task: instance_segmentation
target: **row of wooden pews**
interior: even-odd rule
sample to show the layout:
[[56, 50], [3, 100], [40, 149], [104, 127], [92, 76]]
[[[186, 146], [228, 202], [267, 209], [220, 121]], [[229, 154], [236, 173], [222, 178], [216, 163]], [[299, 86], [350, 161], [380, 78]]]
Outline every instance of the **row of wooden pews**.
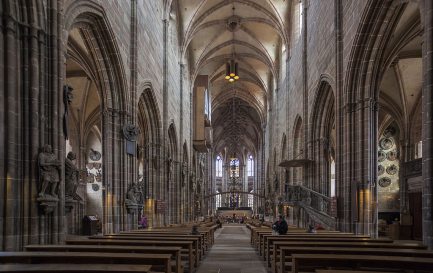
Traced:
[[274, 273], [299, 272], [314, 272], [323, 273], [334, 272], [338, 273], [375, 272], [433, 272], [433, 252], [426, 250], [425, 246], [409, 243], [396, 243], [389, 239], [373, 239], [368, 236], [332, 231], [320, 230], [315, 233], [308, 233], [303, 229], [291, 227], [286, 235], [273, 235], [271, 228], [249, 224], [248, 227], [251, 231], [251, 243]]
[[22, 252], [0, 252], [0, 272], [61, 272], [97, 272], [157, 272], [174, 273], [194, 272], [207, 252], [214, 242], [214, 232], [217, 227], [214, 223], [203, 223], [199, 226], [197, 234], [191, 235], [192, 224], [180, 226], [127, 231], [116, 234], [93, 236], [81, 239], [68, 240], [62, 245], [29, 245], [25, 247], [26, 251]]

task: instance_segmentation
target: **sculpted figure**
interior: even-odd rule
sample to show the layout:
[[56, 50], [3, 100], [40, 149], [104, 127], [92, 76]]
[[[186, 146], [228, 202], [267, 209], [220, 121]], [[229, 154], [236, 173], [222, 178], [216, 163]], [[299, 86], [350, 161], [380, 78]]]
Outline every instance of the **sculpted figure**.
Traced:
[[128, 190], [127, 194], [126, 201], [131, 204], [137, 204], [140, 200], [140, 195], [141, 193], [138, 188], [136, 184], [132, 184]]
[[182, 187], [184, 187], [186, 185], [187, 181], [187, 176], [188, 166], [187, 162], [184, 161], [182, 164]]
[[50, 145], [46, 144], [43, 148], [43, 152], [39, 153], [38, 160], [39, 170], [40, 176], [41, 186], [39, 194], [39, 197], [45, 197], [49, 188], [50, 191], [50, 195], [57, 198], [57, 190], [60, 179], [60, 172], [61, 164], [54, 154]]
[[79, 176], [79, 169], [78, 169], [73, 161], [77, 158], [76, 157], [75, 153], [71, 152], [69, 152], [65, 160], [65, 196], [75, 198], [76, 192], [78, 186]]
[[63, 129], [65, 137], [65, 139], [68, 139], [68, 121], [69, 111], [70, 105], [73, 99], [73, 93], [72, 95], [73, 88], [67, 85], [65, 85], [63, 89], [63, 101], [65, 109], [64, 115], [63, 118]]
[[169, 157], [167, 161], [167, 174], [169, 181], [170, 181], [172, 177], [173, 167], [173, 161], [171, 157]]
[[190, 190], [194, 192], [196, 189], [196, 176], [194, 171], [191, 171], [190, 178]]
[[275, 192], [278, 192], [279, 190], [279, 185], [278, 176], [276, 172], [274, 172], [274, 188]]

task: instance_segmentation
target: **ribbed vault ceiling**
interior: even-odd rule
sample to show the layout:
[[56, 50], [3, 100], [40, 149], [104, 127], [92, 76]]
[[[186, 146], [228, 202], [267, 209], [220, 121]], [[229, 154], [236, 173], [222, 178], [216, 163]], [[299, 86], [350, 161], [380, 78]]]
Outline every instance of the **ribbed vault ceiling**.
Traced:
[[[255, 151], [262, 136], [262, 125], [266, 119], [267, 96], [277, 80], [279, 55], [283, 46], [287, 44], [287, 21], [290, 5], [288, 0], [178, 0], [176, 8], [180, 18], [180, 29], [183, 34], [181, 51], [184, 57], [189, 59], [192, 79], [199, 75], [209, 75], [213, 107], [212, 122], [214, 129], [214, 140], [216, 153], [226, 149], [231, 153], [245, 149], [251, 152]], [[224, 79], [225, 65], [230, 59], [235, 59], [239, 65], [240, 80], [233, 84], [228, 82]], [[236, 120], [233, 120], [233, 113], [236, 113]]]

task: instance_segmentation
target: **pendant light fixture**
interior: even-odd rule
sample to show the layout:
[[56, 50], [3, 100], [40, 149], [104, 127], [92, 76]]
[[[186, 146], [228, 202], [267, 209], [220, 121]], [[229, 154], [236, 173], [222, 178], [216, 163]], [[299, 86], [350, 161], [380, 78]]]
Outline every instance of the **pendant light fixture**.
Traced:
[[[232, 57], [230, 61], [226, 63], [226, 68], [225, 79], [232, 83], [236, 81], [240, 78], [238, 72], [238, 64], [235, 60], [235, 49], [233, 44], [233, 46]], [[234, 40], [234, 32], [238, 29], [239, 25], [239, 19], [234, 15], [235, 9], [234, 4], [232, 8], [233, 12], [233, 13], [232, 17], [228, 20], [228, 27], [231, 32], [232, 30], [233, 38], [233, 42]]]
[[226, 65], [226, 72], [225, 79], [229, 81], [230, 82], [234, 82], [239, 79], [238, 68], [238, 63], [233, 59], [229, 61]]

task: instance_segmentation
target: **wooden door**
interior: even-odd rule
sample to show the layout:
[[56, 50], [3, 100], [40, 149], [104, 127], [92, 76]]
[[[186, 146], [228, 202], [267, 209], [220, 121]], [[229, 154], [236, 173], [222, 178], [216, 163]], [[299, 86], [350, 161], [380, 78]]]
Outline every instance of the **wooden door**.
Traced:
[[410, 213], [411, 214], [413, 218], [412, 233], [412, 238], [416, 240], [422, 240], [422, 193], [420, 192], [412, 192], [414, 193], [409, 193], [409, 197]]

